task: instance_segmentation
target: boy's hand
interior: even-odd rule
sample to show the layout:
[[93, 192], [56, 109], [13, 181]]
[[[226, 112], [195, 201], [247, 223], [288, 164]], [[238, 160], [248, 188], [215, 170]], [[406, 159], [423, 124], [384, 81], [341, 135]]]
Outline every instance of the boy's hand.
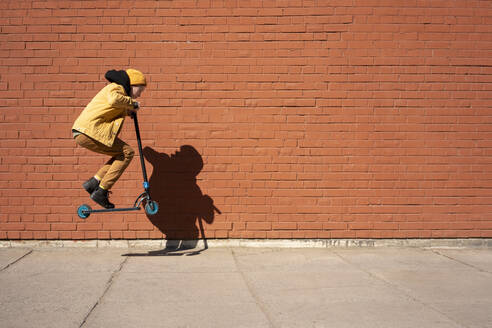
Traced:
[[136, 112], [140, 109], [140, 105], [139, 102], [135, 101], [133, 101], [133, 108], [128, 110], [127, 113], [128, 116], [130, 116], [135, 113], [138, 113]]

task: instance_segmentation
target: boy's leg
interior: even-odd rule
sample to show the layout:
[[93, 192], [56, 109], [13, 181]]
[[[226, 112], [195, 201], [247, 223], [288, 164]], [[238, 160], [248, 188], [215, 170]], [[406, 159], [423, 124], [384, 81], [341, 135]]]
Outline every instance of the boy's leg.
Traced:
[[134, 155], [134, 150], [127, 144], [117, 137], [112, 147], [108, 147], [82, 134], [77, 136], [75, 140], [79, 145], [94, 152], [112, 156], [112, 157], [96, 174], [97, 177], [101, 179], [100, 185], [103, 189], [108, 190], [110, 189], [122, 174], [131, 161]]
[[107, 172], [113, 163], [115, 159], [116, 158], [112, 157], [106, 162], [104, 166], [99, 169], [99, 170], [95, 175], [95, 179], [96, 177], [99, 181], [100, 182], [105, 176]]
[[96, 174], [102, 178], [100, 185], [103, 189], [107, 190], [111, 189], [114, 184], [121, 176], [130, 163], [134, 156], [135, 152], [132, 147], [125, 143], [121, 139], [117, 138], [111, 148], [117, 155], [112, 157], [99, 171], [99, 172]]

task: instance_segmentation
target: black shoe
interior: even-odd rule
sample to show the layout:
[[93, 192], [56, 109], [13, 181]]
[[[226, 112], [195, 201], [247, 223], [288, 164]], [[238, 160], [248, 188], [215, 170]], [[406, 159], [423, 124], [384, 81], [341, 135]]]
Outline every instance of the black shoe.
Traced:
[[90, 194], [91, 194], [95, 191], [96, 191], [99, 185], [99, 181], [93, 177], [92, 178], [83, 183], [83, 188]]
[[108, 195], [109, 191], [99, 187], [91, 194], [90, 198], [97, 203], [103, 207], [107, 209], [111, 209], [115, 207], [114, 204], [110, 203], [108, 197]]

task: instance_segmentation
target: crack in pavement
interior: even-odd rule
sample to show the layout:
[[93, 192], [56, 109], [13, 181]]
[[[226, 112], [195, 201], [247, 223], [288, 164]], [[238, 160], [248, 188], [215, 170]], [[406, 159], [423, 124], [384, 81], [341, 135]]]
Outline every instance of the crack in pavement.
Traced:
[[236, 267], [242, 278], [250, 294], [253, 298], [256, 304], [262, 312], [267, 320], [270, 327], [275, 328], [277, 327], [274, 323], [273, 319], [270, 314], [266, 307], [266, 305], [261, 301], [259, 297], [255, 292], [253, 287], [249, 282], [245, 274], [241, 269], [240, 271], [239, 264], [237, 258], [237, 256], [233, 248], [231, 251]]
[[116, 277], [121, 271], [123, 267], [126, 263], [128, 261], [129, 257], [125, 257], [123, 261], [121, 262], [119, 266], [111, 275], [102, 294], [84, 318], [82, 322], [79, 327], [80, 328], [81, 328], [85, 325], [87, 321], [90, 316], [101, 302], [104, 297], [105, 296], [112, 285], [114, 280]]
[[468, 267], [472, 268], [480, 272], [486, 273], [488, 274], [492, 274], [492, 272], [485, 270], [473, 265], [460, 260], [453, 257], [449, 255], [444, 254], [436, 250], [432, 250], [432, 252], [436, 254], [451, 260], [461, 264]]
[[30, 249], [28, 252], [21, 256], [19, 258], [8, 264], [4, 267], [0, 269], [0, 273], [1, 272], [12, 266], [20, 261], [24, 258], [33, 253], [33, 249]]
[[394, 289], [401, 293], [406, 297], [411, 300], [441, 315], [458, 326], [458, 327], [469, 328], [469, 326], [467, 326], [462, 323], [457, 322], [457, 321], [443, 312], [431, 305], [411, 294], [410, 291], [399, 285], [390, 281], [371, 271], [357, 264], [352, 262], [348, 259], [342, 255], [335, 251], [333, 253], [337, 255], [342, 261], [364, 272], [374, 279], [381, 281], [386, 285], [392, 289]]

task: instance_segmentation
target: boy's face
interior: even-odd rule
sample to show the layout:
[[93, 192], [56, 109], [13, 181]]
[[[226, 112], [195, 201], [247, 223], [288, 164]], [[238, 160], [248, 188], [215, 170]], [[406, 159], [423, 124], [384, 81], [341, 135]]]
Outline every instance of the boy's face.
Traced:
[[132, 86], [132, 97], [135, 99], [140, 97], [141, 93], [145, 90], [146, 86], [140, 85], [135, 85], [137, 86]]

